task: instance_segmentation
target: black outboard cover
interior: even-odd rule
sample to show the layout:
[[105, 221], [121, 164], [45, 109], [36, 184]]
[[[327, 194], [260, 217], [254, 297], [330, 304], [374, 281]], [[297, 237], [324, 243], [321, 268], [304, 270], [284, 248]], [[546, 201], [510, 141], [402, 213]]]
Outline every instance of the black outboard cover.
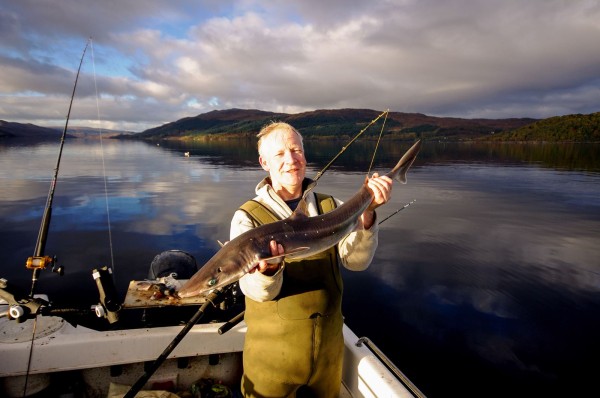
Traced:
[[168, 250], [156, 255], [151, 263], [148, 275], [148, 279], [155, 279], [168, 276], [172, 274], [175, 279], [188, 279], [197, 272], [198, 268], [195, 258], [189, 253], [179, 250]]
[[[156, 255], [150, 265], [148, 275], [148, 279], [153, 280], [170, 276], [178, 280], [191, 278], [198, 270], [198, 268], [195, 258], [189, 253], [179, 250], [169, 250]], [[168, 306], [143, 309], [142, 318], [142, 323], [146, 326], [167, 326], [184, 324], [197, 312], [197, 306]], [[214, 321], [222, 321], [229, 318], [243, 310], [243, 302], [242, 295], [236, 282], [235, 288], [231, 289], [226, 297], [220, 303], [218, 307], [220, 311], [211, 311], [212, 318], [205, 317], [202, 323], [206, 323]]]

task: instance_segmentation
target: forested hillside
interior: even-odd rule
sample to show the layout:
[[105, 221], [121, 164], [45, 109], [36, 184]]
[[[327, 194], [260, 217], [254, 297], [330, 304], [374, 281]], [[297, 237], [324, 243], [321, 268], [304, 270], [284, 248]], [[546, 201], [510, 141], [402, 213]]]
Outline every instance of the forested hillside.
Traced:
[[577, 114], [547, 118], [509, 132], [496, 134], [490, 139], [501, 141], [538, 141], [561, 142], [600, 142], [600, 112], [585, 115]]
[[[242, 137], [252, 137], [265, 125], [272, 121], [288, 122], [299, 130], [306, 139], [345, 138], [354, 135], [380, 115], [380, 111], [365, 109], [349, 109], [317, 110], [294, 114], [278, 113], [255, 110], [229, 109], [210, 112], [168, 123], [125, 138], [150, 140], [173, 139], [196, 140]], [[524, 118], [494, 119], [467, 119], [431, 116], [415, 113], [389, 112], [387, 117], [382, 117], [366, 135], [377, 135], [385, 119], [384, 138], [389, 139], [412, 140], [419, 138], [427, 140], [447, 139], [452, 140], [470, 140], [495, 132], [507, 131], [527, 125], [537, 120]]]
[[[389, 112], [385, 117], [381, 117], [364, 135], [364, 139], [373, 139], [378, 135], [385, 119], [384, 139], [412, 141], [418, 139], [429, 141], [535, 141], [558, 142], [600, 142], [600, 112], [585, 115], [579, 114], [553, 117], [541, 120], [525, 118], [487, 119], [468, 119], [430, 116], [418, 113]], [[368, 109], [348, 109], [318, 110], [292, 114], [243, 109], [213, 110], [193, 117], [188, 117], [137, 133], [104, 130], [104, 136], [125, 139], [135, 139], [155, 141], [167, 139], [188, 140], [202, 140], [225, 139], [245, 137], [250, 138], [255, 136], [263, 126], [273, 121], [281, 121], [288, 122], [299, 130], [306, 139], [346, 139], [356, 134], [382, 113]], [[55, 139], [60, 136], [62, 130], [12, 122], [0, 121], [0, 138]], [[75, 127], [68, 129], [69, 136], [90, 138], [97, 135], [97, 130], [84, 127]]]

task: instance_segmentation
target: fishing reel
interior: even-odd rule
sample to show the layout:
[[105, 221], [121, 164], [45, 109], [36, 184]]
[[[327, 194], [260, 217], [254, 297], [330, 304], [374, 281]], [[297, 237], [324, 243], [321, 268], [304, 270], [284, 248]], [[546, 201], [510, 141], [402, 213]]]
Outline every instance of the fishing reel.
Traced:
[[43, 270], [51, 266], [52, 272], [56, 273], [60, 276], [64, 276], [64, 266], [59, 266], [57, 263], [57, 257], [55, 256], [52, 257], [48, 256], [32, 256], [27, 259], [25, 264], [27, 269], [36, 270]]

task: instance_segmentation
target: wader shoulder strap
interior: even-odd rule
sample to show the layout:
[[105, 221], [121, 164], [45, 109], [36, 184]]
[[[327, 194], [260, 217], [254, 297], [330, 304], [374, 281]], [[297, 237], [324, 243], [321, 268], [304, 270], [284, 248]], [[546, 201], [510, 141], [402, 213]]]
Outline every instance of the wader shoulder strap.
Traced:
[[[249, 200], [242, 205], [240, 209], [246, 212], [257, 226], [274, 222], [280, 219], [268, 208], [263, 204], [255, 200]], [[332, 196], [320, 193], [315, 193], [316, 201], [318, 205], [318, 210], [319, 214], [324, 214], [336, 208], [336, 203]]]
[[242, 205], [240, 209], [244, 211], [249, 215], [253, 222], [257, 226], [262, 225], [274, 222], [280, 219], [269, 209], [261, 203], [255, 200], [249, 200]]
[[319, 214], [323, 214], [328, 212], [336, 208], [336, 203], [332, 196], [320, 193], [315, 193], [316, 201], [318, 205], [318, 208]]

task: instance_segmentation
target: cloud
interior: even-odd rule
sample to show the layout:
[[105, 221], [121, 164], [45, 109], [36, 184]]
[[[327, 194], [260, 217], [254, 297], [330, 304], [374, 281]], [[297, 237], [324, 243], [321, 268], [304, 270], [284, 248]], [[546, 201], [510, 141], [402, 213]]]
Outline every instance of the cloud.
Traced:
[[[77, 94], [83, 96], [79, 121], [97, 119], [95, 85], [99, 92], [101, 115], [113, 126], [128, 126], [136, 131], [218, 108], [238, 107], [290, 112], [327, 108], [354, 107], [425, 113], [433, 115], [464, 117], [544, 117], [573, 113], [592, 113], [600, 109], [600, 52], [596, 51], [600, 36], [600, 4], [595, 1], [532, 0], [526, 3], [496, 0], [477, 2], [463, 0], [439, 1], [427, 0], [332, 1], [325, 4], [311, 0], [268, 4], [256, 1], [87, 2], [54, 0], [41, 3], [29, 1], [6, 2], [0, 14], [1, 29], [0, 64], [4, 73], [0, 86], [0, 118], [15, 121], [33, 121], [48, 125], [62, 121], [85, 40], [92, 35], [94, 64], [87, 60]], [[92, 84], [95, 69], [96, 85]]]

